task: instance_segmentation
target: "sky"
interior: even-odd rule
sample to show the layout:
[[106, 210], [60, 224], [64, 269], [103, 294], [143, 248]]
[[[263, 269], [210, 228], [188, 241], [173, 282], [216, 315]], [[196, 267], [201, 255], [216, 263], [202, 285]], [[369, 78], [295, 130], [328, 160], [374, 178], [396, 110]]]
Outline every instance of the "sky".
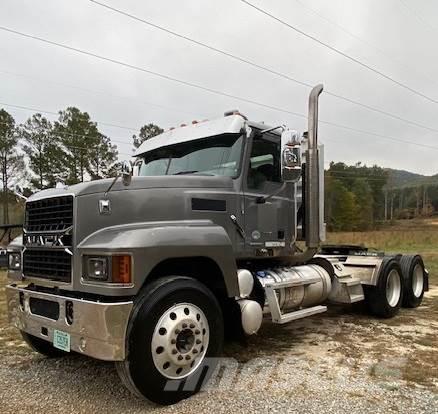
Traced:
[[[428, 98], [423, 97], [368, 69], [275, 21], [239, 0], [203, 1], [197, 0], [169, 1], [98, 0], [105, 4], [308, 84], [323, 83], [325, 90], [411, 122], [406, 122], [323, 93], [320, 103], [320, 139], [325, 145], [326, 161], [373, 164], [430, 175], [438, 173], [438, 51], [435, 46], [438, 35], [438, 2], [431, 0], [280, 0], [275, 2], [264, 0], [248, 0], [253, 4]], [[281, 109], [276, 110], [199, 89], [160, 77], [0, 30], [0, 107], [6, 109], [20, 123], [39, 110], [53, 121], [58, 111], [72, 105], [89, 113], [100, 129], [117, 144], [121, 158], [128, 158], [132, 151], [132, 136], [142, 125], [152, 122], [166, 129], [189, 121], [219, 118], [228, 109], [238, 109], [252, 120], [272, 125], [284, 124], [299, 131], [305, 131], [309, 88], [181, 39], [86, 0], [2, 0], [0, 4], [0, 26], [63, 44], [226, 94]], [[286, 112], [294, 112], [305, 116], [297, 116]]]

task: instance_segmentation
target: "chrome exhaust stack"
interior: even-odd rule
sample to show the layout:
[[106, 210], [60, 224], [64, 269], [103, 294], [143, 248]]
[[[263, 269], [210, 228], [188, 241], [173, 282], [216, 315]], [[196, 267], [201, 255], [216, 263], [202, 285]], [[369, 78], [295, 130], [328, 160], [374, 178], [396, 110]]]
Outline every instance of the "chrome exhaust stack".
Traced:
[[305, 168], [305, 178], [303, 198], [302, 200], [305, 210], [304, 219], [305, 241], [307, 249], [303, 252], [293, 256], [290, 261], [294, 264], [304, 263], [312, 258], [318, 251], [321, 241], [325, 239], [324, 208], [324, 171], [323, 148], [318, 146], [318, 110], [319, 96], [323, 90], [323, 85], [319, 84], [313, 88], [309, 96], [308, 132], [307, 149], [305, 156], [306, 163]]
[[306, 241], [306, 246], [311, 249], [318, 248], [323, 237], [322, 233], [324, 226], [324, 195], [323, 191], [324, 177], [323, 178], [324, 166], [320, 164], [323, 159], [322, 151], [318, 146], [318, 110], [319, 96], [323, 90], [323, 85], [319, 84], [313, 88], [310, 94], [309, 99], [308, 130], [308, 149], [306, 153], [306, 174], [305, 191], [306, 199], [304, 200], [306, 211], [305, 217]]

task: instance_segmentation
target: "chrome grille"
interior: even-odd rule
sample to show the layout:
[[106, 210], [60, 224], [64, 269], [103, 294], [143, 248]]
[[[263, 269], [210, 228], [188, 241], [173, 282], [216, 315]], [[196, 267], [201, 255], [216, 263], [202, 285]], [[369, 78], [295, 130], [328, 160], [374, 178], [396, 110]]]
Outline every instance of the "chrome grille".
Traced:
[[23, 256], [23, 272], [26, 277], [35, 277], [64, 282], [70, 282], [71, 278], [71, 262], [72, 256], [67, 251], [61, 250], [31, 250], [25, 249]]
[[25, 228], [26, 232], [36, 232], [59, 231], [65, 230], [73, 225], [73, 196], [60, 196], [28, 202], [26, 205], [25, 222]]
[[27, 202], [26, 207], [23, 240], [25, 248], [23, 255], [23, 273], [25, 277], [32, 277], [64, 282], [71, 282], [72, 261], [73, 227], [73, 196], [68, 195]]

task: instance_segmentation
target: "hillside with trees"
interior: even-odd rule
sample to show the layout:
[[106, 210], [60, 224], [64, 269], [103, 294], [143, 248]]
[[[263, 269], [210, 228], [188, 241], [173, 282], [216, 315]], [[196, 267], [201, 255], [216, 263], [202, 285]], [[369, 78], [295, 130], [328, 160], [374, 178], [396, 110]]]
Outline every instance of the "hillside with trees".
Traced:
[[326, 221], [330, 231], [359, 231], [371, 229], [384, 222], [400, 219], [411, 219], [419, 217], [428, 217], [438, 212], [438, 175], [425, 176], [401, 170], [386, 169], [378, 166], [368, 167], [360, 163], [350, 166], [340, 163], [331, 163], [325, 173], [326, 195]]
[[334, 231], [366, 230], [373, 227], [377, 222], [383, 219], [385, 207], [384, 194], [384, 189], [388, 179], [388, 172], [383, 168], [376, 166], [368, 167], [360, 163], [350, 166], [343, 163], [336, 163], [332, 162], [325, 173], [325, 206], [326, 222], [329, 230]]

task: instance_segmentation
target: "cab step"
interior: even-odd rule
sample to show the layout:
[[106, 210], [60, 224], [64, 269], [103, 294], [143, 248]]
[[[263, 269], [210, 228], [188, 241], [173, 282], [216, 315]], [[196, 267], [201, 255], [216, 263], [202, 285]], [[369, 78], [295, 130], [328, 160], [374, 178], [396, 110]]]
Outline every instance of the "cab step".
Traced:
[[291, 281], [268, 284], [264, 287], [267, 300], [273, 323], [280, 324], [284, 324], [299, 319], [327, 311], [327, 307], [320, 305], [293, 311], [286, 313], [282, 313], [279, 304], [277, 295], [275, 291], [277, 289], [308, 285], [319, 282], [320, 278], [316, 277], [312, 278]]
[[280, 311], [278, 315], [274, 315], [271, 311], [272, 318], [272, 322], [278, 324], [284, 324], [296, 320], [317, 314], [322, 313], [327, 311], [327, 307], [322, 305], [317, 305], [319, 306], [314, 306], [309, 308], [305, 308], [287, 313], [283, 314]]

